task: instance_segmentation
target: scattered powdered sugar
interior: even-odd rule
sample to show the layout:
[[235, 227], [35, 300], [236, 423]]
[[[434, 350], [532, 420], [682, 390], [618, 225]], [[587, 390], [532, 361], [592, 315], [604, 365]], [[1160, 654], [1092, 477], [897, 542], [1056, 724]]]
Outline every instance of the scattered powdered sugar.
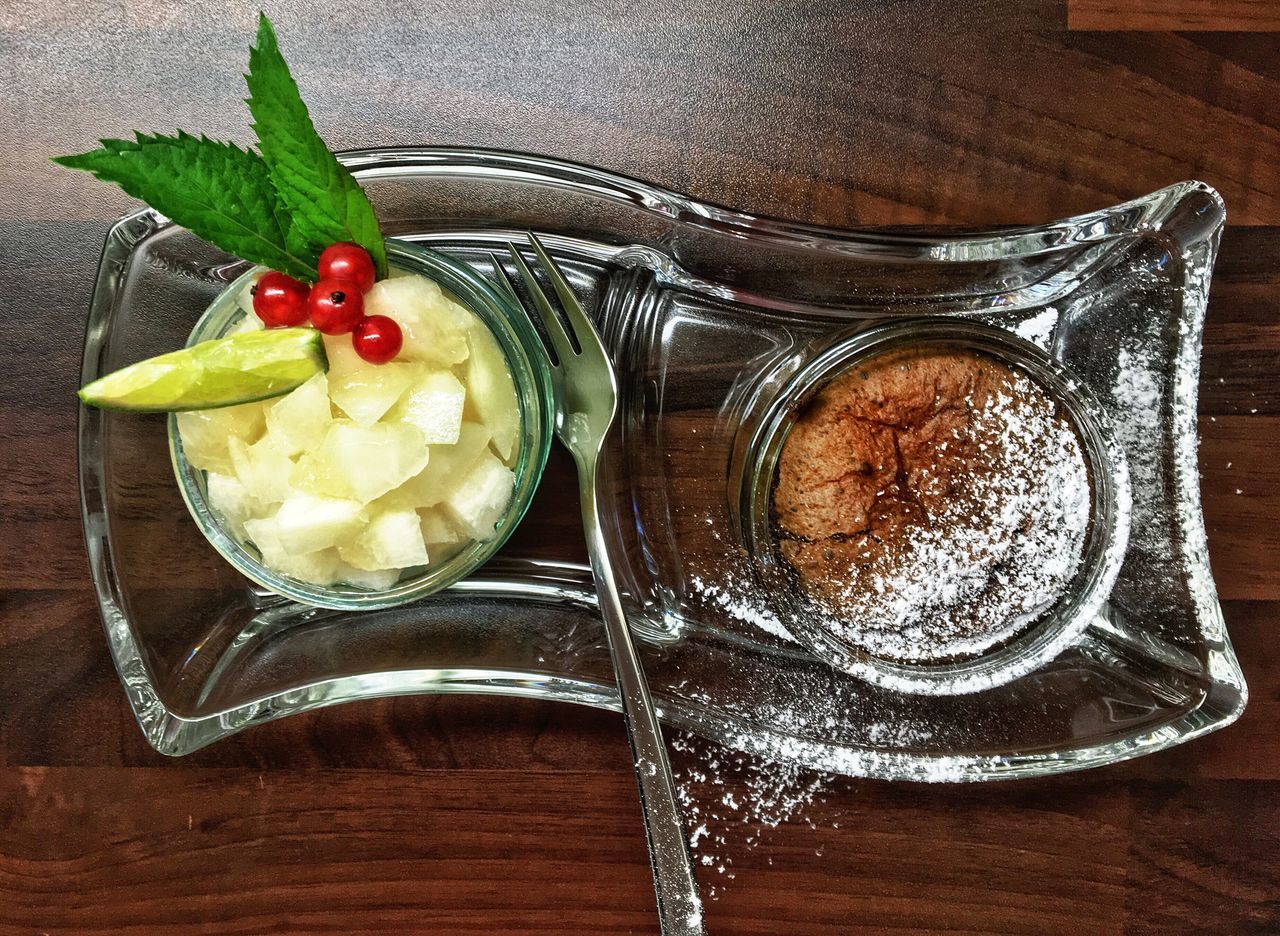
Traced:
[[1055, 307], [1049, 306], [1033, 316], [1017, 324], [1014, 328], [1014, 332], [1024, 339], [1033, 343], [1042, 348], [1047, 349], [1059, 319], [1059, 312]]
[[728, 584], [721, 585], [705, 582], [701, 576], [694, 574], [690, 580], [690, 586], [694, 593], [725, 612], [735, 620], [751, 625], [772, 636], [791, 642], [796, 640], [773, 611], [753, 599], [751, 585], [744, 582], [732, 590]]
[[1117, 406], [1118, 417], [1113, 422], [1113, 428], [1126, 451], [1130, 471], [1139, 483], [1134, 489], [1142, 500], [1138, 507], [1146, 513], [1154, 514], [1160, 511], [1161, 448], [1157, 437], [1155, 416], [1164, 405], [1165, 395], [1159, 374], [1160, 362], [1122, 345], [1118, 350], [1116, 358], [1116, 376], [1112, 390]]
[[769, 762], [680, 731], [669, 735], [678, 798], [689, 834], [688, 843], [706, 897], [714, 900], [735, 876], [735, 859], [767, 843], [769, 833], [784, 823], [800, 819], [816, 829], [805, 810], [816, 802], [825, 802], [825, 795], [835, 781], [834, 775], [811, 771], [793, 763]]

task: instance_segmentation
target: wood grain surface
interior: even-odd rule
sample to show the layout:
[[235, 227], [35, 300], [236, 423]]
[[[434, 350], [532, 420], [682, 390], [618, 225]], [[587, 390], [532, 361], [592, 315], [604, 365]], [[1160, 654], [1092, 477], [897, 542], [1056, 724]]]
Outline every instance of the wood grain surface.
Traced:
[[[1272, 933], [1280, 931], [1280, 296], [1280, 40], [1274, 0], [978, 0], [599, 3], [311, 1], [269, 5], [321, 131], [334, 147], [465, 143], [536, 151], [606, 166], [733, 206], [824, 223], [981, 225], [1041, 221], [1106, 206], [1184, 178], [1201, 178], [1224, 193], [1230, 218], [1211, 298], [1203, 367], [1200, 454], [1212, 559], [1232, 638], [1251, 688], [1250, 709], [1232, 728], [1160, 755], [1056, 780], [959, 788], [839, 781], [806, 814], [739, 855], [709, 906], [711, 933]], [[258, 4], [231, 0], [33, 0], [0, 8], [0, 376], [0, 933], [654, 933], [653, 899], [626, 743], [617, 717], [569, 706], [490, 699], [403, 699], [338, 707], [252, 729], [179, 761], [152, 753], [134, 723], [101, 635], [78, 523], [73, 406], [86, 304], [103, 233], [129, 200], [46, 161], [104, 136], [180, 127], [248, 141], [240, 76]]]

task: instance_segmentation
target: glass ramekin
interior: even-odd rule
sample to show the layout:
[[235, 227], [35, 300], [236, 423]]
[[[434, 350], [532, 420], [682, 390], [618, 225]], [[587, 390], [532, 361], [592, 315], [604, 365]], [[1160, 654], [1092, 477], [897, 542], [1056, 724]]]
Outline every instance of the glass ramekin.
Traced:
[[[515, 483], [511, 499], [490, 540], [474, 541], [437, 566], [429, 566], [420, 574], [402, 579], [389, 589], [376, 591], [348, 585], [320, 586], [295, 579], [266, 567], [255, 547], [232, 534], [208, 502], [206, 472], [192, 467], [185, 457], [175, 415], [167, 420], [172, 464], [184, 500], [204, 536], [227, 561], [254, 583], [291, 600], [320, 607], [339, 609], [376, 609], [402, 604], [431, 594], [458, 582], [491, 558], [511, 534], [527, 510], [548, 457], [553, 430], [552, 395], [549, 366], [539, 337], [525, 311], [494, 289], [487, 280], [468, 265], [414, 243], [388, 240], [389, 261], [395, 267], [431, 278], [464, 307], [476, 314], [491, 330], [502, 349], [514, 381], [521, 418], [521, 439], [514, 469]], [[187, 346], [226, 334], [244, 316], [236, 300], [248, 279], [263, 270], [257, 267], [235, 281], [216, 298], [192, 330]]]
[[[957, 318], [914, 318], [841, 332], [789, 359], [759, 383], [761, 400], [743, 430], [737, 511], [741, 536], [773, 609], [791, 633], [834, 666], [886, 688], [918, 694], [951, 695], [971, 693], [1008, 683], [1048, 663], [1077, 641], [1101, 609], [1121, 567], [1129, 530], [1130, 492], [1126, 460], [1082, 382], [1041, 348], [1003, 329]], [[780, 551], [772, 514], [772, 497], [782, 448], [799, 411], [829, 380], [860, 363], [891, 351], [937, 346], [978, 350], [1026, 374], [1060, 405], [1079, 436], [1091, 485], [1091, 508], [1083, 557], [1078, 571], [1054, 607], [1013, 638], [976, 657], [938, 662], [906, 662], [879, 658], [841, 638], [826, 622], [830, 618], [804, 594]]]

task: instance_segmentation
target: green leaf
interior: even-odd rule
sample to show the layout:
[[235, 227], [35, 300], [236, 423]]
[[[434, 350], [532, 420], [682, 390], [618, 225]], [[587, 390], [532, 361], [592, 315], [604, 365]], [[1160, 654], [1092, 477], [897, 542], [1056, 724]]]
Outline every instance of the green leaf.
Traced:
[[160, 213], [218, 247], [244, 259], [310, 281], [317, 276], [314, 255], [301, 254], [290, 248], [291, 238], [268, 168], [262, 156], [230, 144], [180, 132], [174, 137], [137, 134], [135, 141], [104, 139], [100, 149], [77, 155], [54, 158], [54, 162], [71, 168], [85, 170], [103, 180], [117, 184], [128, 194], [144, 201]]
[[296, 251], [304, 243], [309, 253], [317, 253], [334, 242], [351, 241], [365, 248], [373, 258], [379, 278], [386, 275], [386, 247], [373, 207], [355, 178], [342, 166], [317, 133], [289, 69], [279, 49], [275, 32], [266, 15], [260, 15], [257, 43], [250, 51], [249, 73], [245, 76], [250, 91], [249, 106], [262, 153], [279, 197], [291, 214], [290, 237]]

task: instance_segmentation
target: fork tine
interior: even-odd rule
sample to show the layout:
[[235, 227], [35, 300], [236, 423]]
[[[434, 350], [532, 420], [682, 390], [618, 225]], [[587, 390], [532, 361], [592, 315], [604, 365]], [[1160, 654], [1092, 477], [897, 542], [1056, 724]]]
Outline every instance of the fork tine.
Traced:
[[512, 281], [495, 253], [490, 252], [489, 254], [493, 267], [495, 284], [499, 287], [499, 291], [518, 305], [519, 301]]
[[524, 281], [528, 292], [539, 314], [556, 355], [557, 360], [561, 363], [574, 357], [576, 353], [559, 316], [538, 283], [533, 273], [513, 243], [508, 245], [508, 249]]
[[584, 334], [590, 337], [594, 337], [594, 329], [583, 308], [566, 279], [552, 260], [535, 234], [528, 232], [527, 236], [563, 306], [580, 348], [585, 349], [591, 342], [583, 339]]

